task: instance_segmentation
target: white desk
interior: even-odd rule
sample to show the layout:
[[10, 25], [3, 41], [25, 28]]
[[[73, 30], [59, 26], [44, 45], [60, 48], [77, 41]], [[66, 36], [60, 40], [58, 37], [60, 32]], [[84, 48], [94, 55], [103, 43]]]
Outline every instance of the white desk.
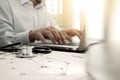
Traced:
[[71, 53], [63, 52], [53, 51], [52, 53], [48, 54], [40, 54], [36, 57], [32, 58], [17, 58], [15, 54], [10, 53], [6, 53], [0, 52], [0, 80], [86, 80], [86, 70], [85, 72], [86, 67], [85, 66], [86, 62], [85, 58], [86, 56], [85, 54]]

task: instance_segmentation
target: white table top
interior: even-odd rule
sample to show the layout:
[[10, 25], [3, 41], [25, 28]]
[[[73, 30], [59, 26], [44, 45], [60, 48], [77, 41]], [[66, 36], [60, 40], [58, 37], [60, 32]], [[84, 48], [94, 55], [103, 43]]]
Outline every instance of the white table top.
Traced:
[[86, 66], [85, 68], [86, 60], [86, 56], [85, 54], [71, 53], [64, 52], [52, 51], [52, 53], [48, 54], [40, 54], [36, 57], [32, 58], [17, 58], [15, 54], [11, 53], [0, 52], [0, 80], [86, 80]]

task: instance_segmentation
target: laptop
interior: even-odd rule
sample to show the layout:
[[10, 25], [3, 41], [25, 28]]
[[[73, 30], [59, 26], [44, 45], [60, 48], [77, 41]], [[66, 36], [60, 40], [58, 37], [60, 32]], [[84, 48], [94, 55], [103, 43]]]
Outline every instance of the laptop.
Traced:
[[[84, 27], [83, 31], [83, 35], [82, 33], [81, 40], [79, 42], [75, 43], [76, 42], [71, 43], [63, 44], [65, 45], [57, 44], [52, 44], [48, 39], [47, 42], [49, 43], [42, 43], [39, 41], [38, 41], [34, 43], [30, 43], [29, 45], [38, 46], [48, 47], [53, 50], [60, 51], [74, 52], [79, 53], [83, 53], [87, 50], [86, 43], [86, 31]], [[74, 41], [74, 40], [73, 39], [73, 41]]]

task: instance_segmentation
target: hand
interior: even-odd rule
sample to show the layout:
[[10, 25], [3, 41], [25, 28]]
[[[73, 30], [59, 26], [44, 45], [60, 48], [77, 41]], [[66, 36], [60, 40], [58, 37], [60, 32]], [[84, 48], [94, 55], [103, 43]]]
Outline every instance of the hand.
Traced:
[[82, 32], [74, 29], [62, 30], [61, 31], [56, 29], [57, 28], [51, 27], [47, 27], [49, 28], [40, 29], [32, 31], [29, 32], [29, 37], [31, 42], [34, 42], [36, 40], [41, 40], [44, 44], [45, 42], [46, 44], [45, 39], [50, 39], [54, 44], [58, 43], [59, 44], [65, 44], [65, 41], [68, 40], [70, 42], [73, 40], [71, 39], [72, 37], [77, 35], [80, 39], [80, 37]]
[[36, 40], [40, 40], [44, 43], [45, 43], [45, 39], [43, 35], [41, 34], [41, 30], [31, 30], [29, 33], [29, 38], [30, 42], [34, 42]]
[[[55, 39], [57, 43], [61, 44], [65, 44], [66, 40], [70, 42], [72, 42], [72, 37], [75, 36], [76, 36], [80, 39], [81, 39], [82, 33], [82, 31], [81, 30], [73, 29], [68, 29], [64, 30], [66, 29], [60, 31], [60, 30], [55, 29], [54, 27], [49, 27], [51, 28], [46, 28], [52, 32], [53, 36]], [[52, 39], [51, 38], [51, 40], [52, 40]]]
[[67, 34], [68, 37], [69, 35], [69, 39], [73, 37], [73, 36], [77, 36], [80, 40], [81, 39], [82, 33], [82, 31], [81, 30], [73, 29], [68, 29], [66, 30], [62, 30], [63, 33]]
[[32, 31], [29, 32], [29, 37], [31, 42], [34, 42], [36, 40], [41, 40], [44, 44], [45, 42], [46, 44], [45, 39], [50, 39], [54, 44], [58, 43], [59, 44], [65, 44], [65, 39], [66, 41], [67, 36], [64, 36], [64, 35], [61, 31], [56, 29], [57, 28], [51, 27], [47, 27], [49, 28], [40, 29]]

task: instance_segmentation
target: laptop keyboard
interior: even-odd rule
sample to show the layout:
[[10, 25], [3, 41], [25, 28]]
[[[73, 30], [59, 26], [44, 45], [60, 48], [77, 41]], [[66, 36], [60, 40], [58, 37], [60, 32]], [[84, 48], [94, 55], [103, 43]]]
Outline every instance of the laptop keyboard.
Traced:
[[[79, 42], [73, 42], [65, 41], [65, 44], [57, 44], [59, 43], [55, 44], [54, 45], [63, 45], [71, 46], [75, 46], [79, 45]], [[53, 45], [53, 44], [51, 40], [46, 40], [46, 43], [43, 43], [45, 44], [50, 44], [51, 45], [52, 44]], [[41, 42], [41, 41], [37, 41], [34, 43], [44, 44]]]
[[62, 45], [68, 45], [75, 46], [79, 45], [79, 43], [71, 42], [67, 43]]

